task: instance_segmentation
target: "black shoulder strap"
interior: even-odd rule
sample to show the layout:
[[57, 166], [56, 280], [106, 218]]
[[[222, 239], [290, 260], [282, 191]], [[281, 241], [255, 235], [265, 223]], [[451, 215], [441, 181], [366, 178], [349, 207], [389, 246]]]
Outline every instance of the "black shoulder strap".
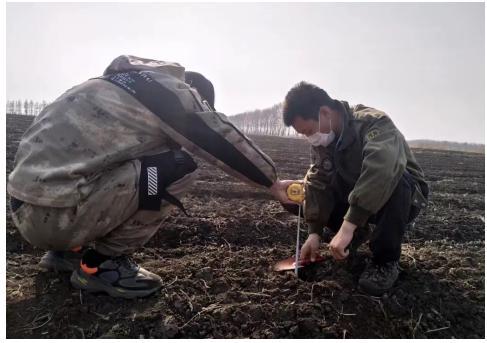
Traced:
[[160, 194], [161, 198], [165, 200], [171, 204], [179, 208], [187, 217], [191, 217], [187, 212], [182, 203], [175, 197], [168, 192], [167, 191], [166, 189], [162, 189]]
[[[207, 125], [202, 118], [198, 116], [194, 111], [188, 113], [178, 96], [171, 90], [154, 80], [151, 76], [152, 72], [146, 71], [133, 71], [124, 73], [106, 75], [98, 78], [109, 82], [123, 89], [133, 96], [167, 125], [191, 142], [200, 149], [205, 151], [224, 163], [234, 170], [256, 183], [268, 187], [272, 186], [272, 181], [250, 160], [223, 137]], [[195, 99], [195, 105], [200, 106]], [[203, 107], [199, 110], [203, 111]]]

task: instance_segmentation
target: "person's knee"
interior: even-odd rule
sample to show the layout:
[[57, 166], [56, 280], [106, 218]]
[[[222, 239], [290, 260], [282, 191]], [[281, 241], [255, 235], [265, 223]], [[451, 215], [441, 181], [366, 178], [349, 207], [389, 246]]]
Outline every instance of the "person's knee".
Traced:
[[45, 236], [39, 228], [39, 227], [34, 224], [36, 220], [34, 218], [36, 214], [35, 209], [31, 205], [24, 202], [16, 208], [11, 208], [12, 212], [11, 211], [12, 220], [15, 226], [20, 234], [30, 245], [42, 248], [44, 248], [45, 244]]
[[68, 209], [51, 208], [32, 205], [24, 202], [16, 211], [12, 212], [12, 217], [14, 224], [22, 237], [30, 244], [35, 247], [47, 250], [60, 250], [64, 251], [84, 244], [83, 237], [75, 233], [68, 217]]
[[198, 170], [196, 170], [192, 172], [188, 174], [187, 174], [167, 187], [167, 192], [171, 194], [176, 197], [180, 197], [184, 195], [190, 188], [192, 186], [193, 186], [197, 178], [198, 174]]
[[53, 231], [47, 230], [42, 230], [34, 225], [24, 225], [17, 228], [21, 235], [28, 243], [34, 247], [46, 250], [67, 251], [74, 247], [78, 246], [82, 246], [84, 242], [73, 240], [73, 237], [68, 235], [63, 235]]

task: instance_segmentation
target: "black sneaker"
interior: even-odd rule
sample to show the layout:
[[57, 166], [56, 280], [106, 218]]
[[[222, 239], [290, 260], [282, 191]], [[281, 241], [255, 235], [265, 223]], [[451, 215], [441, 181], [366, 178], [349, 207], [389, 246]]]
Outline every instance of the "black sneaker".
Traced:
[[399, 266], [398, 261], [392, 261], [382, 265], [376, 264], [372, 262], [367, 265], [359, 280], [359, 286], [362, 290], [371, 295], [376, 296], [380, 296], [391, 288], [397, 279], [399, 275]]
[[38, 264], [41, 268], [51, 271], [62, 272], [73, 272], [80, 264], [81, 259], [83, 255], [83, 250], [73, 251], [54, 251], [50, 250], [45, 253], [41, 258]]
[[141, 297], [145, 297], [159, 290], [162, 286], [162, 280], [159, 276], [148, 271], [142, 268], [130, 257], [126, 255], [116, 257], [109, 257], [95, 267], [91, 264], [84, 263], [85, 257], [84, 255], [80, 265], [80, 267], [71, 274], [71, 284], [76, 288], [84, 290], [93, 293], [104, 292], [113, 297], [120, 297], [130, 299]]

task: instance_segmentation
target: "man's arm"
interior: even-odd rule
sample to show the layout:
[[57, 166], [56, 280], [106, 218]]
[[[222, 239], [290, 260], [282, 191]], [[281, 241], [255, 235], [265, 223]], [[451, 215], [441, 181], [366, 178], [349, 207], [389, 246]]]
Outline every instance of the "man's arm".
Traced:
[[150, 111], [160, 118], [161, 129], [171, 139], [187, 150], [203, 158], [216, 166], [248, 183], [258, 186], [265, 187], [280, 200], [287, 201], [287, 197], [282, 200], [287, 183], [279, 181], [273, 161], [229, 121], [225, 115], [211, 110], [204, 103], [197, 92], [179, 79], [148, 71], [144, 72], [129, 72], [111, 75], [104, 75], [103, 79], [123, 89], [133, 96]]
[[345, 220], [354, 224], [360, 227], [364, 225], [369, 217], [379, 211], [385, 204], [392, 194], [400, 179], [406, 167], [405, 140], [403, 136], [397, 129], [389, 117], [385, 116], [379, 119], [368, 128], [365, 134], [364, 141], [362, 169], [360, 176], [348, 198], [350, 207], [344, 218]]
[[[305, 218], [308, 225], [308, 231], [309, 235], [301, 249], [300, 259], [310, 259], [314, 261], [318, 253], [321, 239], [323, 234], [323, 229], [334, 207], [335, 201], [330, 185], [333, 171], [326, 172], [318, 167], [315, 163], [309, 169], [304, 180], [305, 184], [305, 199], [304, 208]], [[316, 155], [315, 160], [316, 163]]]
[[307, 171], [304, 182], [305, 186], [305, 193], [304, 214], [308, 227], [309, 234], [317, 234], [322, 237], [323, 232], [323, 228], [327, 221], [332, 211], [335, 204], [334, 194], [331, 188], [331, 182], [333, 177], [334, 171], [331, 169], [327, 171], [320, 167], [321, 163], [320, 152], [323, 153], [323, 148], [312, 148], [312, 153], [313, 163]]
[[288, 180], [279, 180], [274, 163], [259, 147], [230, 122], [224, 114], [216, 112], [209, 111], [207, 112], [197, 112], [183, 115], [173, 126], [163, 123], [165, 131], [168, 136], [187, 150], [204, 159], [228, 173], [251, 185], [267, 188], [270, 193], [278, 200], [283, 203], [292, 203], [287, 197], [286, 190], [288, 185], [294, 181]]

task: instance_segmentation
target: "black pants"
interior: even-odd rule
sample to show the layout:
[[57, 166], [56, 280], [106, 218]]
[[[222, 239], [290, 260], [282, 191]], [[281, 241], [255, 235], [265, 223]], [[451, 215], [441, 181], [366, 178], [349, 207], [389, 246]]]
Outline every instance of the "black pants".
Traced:
[[[383, 264], [387, 262], [399, 260], [401, 252], [401, 245], [406, 227], [419, 213], [419, 208], [412, 206], [412, 196], [415, 182], [409, 174], [405, 173], [400, 180], [390, 198], [380, 211], [376, 214], [369, 218], [368, 222], [377, 225], [373, 231], [369, 242], [369, 246], [372, 252], [374, 263]], [[338, 231], [342, 225], [344, 216], [349, 207], [349, 203], [337, 203], [326, 226], [334, 232]], [[360, 227], [355, 230], [360, 230]]]

